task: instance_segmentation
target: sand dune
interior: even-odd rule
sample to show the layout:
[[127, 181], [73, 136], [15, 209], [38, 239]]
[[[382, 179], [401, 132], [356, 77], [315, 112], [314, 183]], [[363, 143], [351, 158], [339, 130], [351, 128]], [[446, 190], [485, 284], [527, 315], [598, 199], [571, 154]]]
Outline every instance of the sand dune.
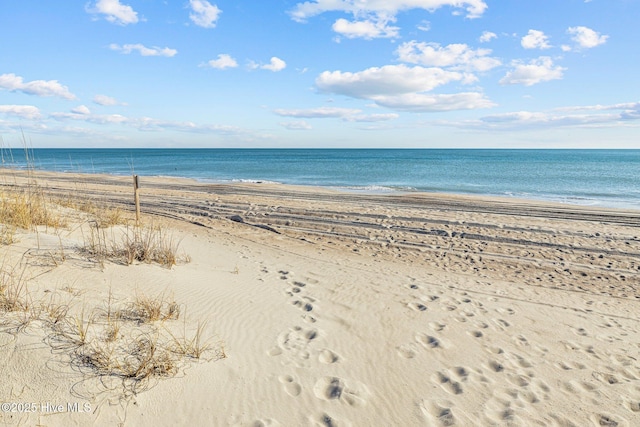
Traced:
[[[576, 207], [515, 200], [426, 194], [384, 195], [345, 194], [330, 190], [267, 184], [214, 185], [185, 180], [141, 178], [144, 221], [164, 221], [190, 260], [168, 269], [154, 264], [97, 264], [80, 251], [83, 230], [72, 224], [61, 231], [21, 232], [19, 242], [1, 248], [7, 266], [18, 266], [29, 272], [29, 290], [35, 300], [54, 296], [74, 301], [74, 308], [102, 307], [110, 294], [117, 306], [139, 295], [170, 295], [183, 307], [177, 328], [192, 331], [199, 321], [206, 321], [205, 334], [226, 357], [214, 352], [202, 360], [182, 359], [175, 375], [155, 378], [130, 394], [72, 363], [67, 353], [51, 348], [45, 328], [37, 321], [18, 332], [6, 327], [0, 332], [2, 402], [64, 404], [64, 412], [0, 412], [0, 420], [7, 425], [60, 425], [349, 426], [640, 426], [640, 216], [639, 212]], [[37, 179], [48, 194], [86, 199], [131, 210], [130, 178], [42, 173]], [[87, 413], [67, 412], [67, 402], [90, 405]], [[5, 182], [22, 186], [22, 176], [13, 170]], [[66, 258], [59, 263], [52, 261], [62, 246]], [[175, 328], [169, 319], [158, 328]]]

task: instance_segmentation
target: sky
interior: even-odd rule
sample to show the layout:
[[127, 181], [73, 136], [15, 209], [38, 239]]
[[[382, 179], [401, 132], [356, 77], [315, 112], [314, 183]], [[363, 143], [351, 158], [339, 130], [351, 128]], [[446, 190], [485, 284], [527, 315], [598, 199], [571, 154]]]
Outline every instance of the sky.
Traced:
[[144, 147], [425, 148], [640, 148], [640, 54], [639, 0], [89, 0], [0, 0], [0, 136], [5, 147], [27, 143], [33, 147]]

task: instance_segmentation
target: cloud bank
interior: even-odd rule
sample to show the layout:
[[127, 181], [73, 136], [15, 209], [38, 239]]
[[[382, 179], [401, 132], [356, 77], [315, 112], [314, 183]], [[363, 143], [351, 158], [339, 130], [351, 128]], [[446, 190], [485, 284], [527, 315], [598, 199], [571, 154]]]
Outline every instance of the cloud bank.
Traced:
[[419, 9], [432, 12], [443, 7], [448, 6], [458, 10], [462, 9], [466, 11], [466, 18], [477, 18], [483, 15], [488, 6], [481, 0], [312, 0], [302, 3], [298, 3], [289, 13], [292, 19], [298, 22], [304, 22], [309, 18], [328, 12], [341, 12], [349, 14], [355, 17], [352, 21], [342, 18], [337, 19], [332, 26], [333, 31], [347, 38], [361, 38], [365, 39], [384, 38], [394, 38], [399, 36], [399, 28], [389, 24], [396, 22], [396, 15], [401, 12], [413, 9]]
[[71, 93], [67, 87], [62, 85], [56, 80], [51, 80], [47, 81], [41, 80], [37, 80], [28, 82], [24, 82], [23, 78], [12, 73], [0, 75], [0, 88], [12, 92], [21, 92], [30, 95], [34, 95], [44, 97], [57, 97], [69, 100], [77, 99], [75, 95]]

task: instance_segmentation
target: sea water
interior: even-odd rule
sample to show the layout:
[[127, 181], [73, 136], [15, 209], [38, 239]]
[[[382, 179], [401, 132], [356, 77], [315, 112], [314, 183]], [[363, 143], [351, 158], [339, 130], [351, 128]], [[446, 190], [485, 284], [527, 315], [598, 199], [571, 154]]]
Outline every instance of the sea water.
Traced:
[[[374, 192], [418, 191], [515, 197], [577, 204], [640, 209], [640, 150], [555, 150], [437, 149], [33, 149], [28, 151], [31, 165], [42, 170], [123, 175], [186, 177], [208, 182], [268, 182], [331, 187], [347, 191]], [[24, 149], [6, 149], [1, 150], [3, 167], [27, 167]]]

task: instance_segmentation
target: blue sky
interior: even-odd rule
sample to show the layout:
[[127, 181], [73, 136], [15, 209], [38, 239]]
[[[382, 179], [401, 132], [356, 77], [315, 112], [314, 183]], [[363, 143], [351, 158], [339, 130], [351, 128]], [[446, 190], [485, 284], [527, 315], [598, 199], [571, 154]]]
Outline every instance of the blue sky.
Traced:
[[22, 131], [34, 147], [428, 147], [640, 148], [639, 26], [640, 2], [636, 0], [275, 0], [268, 1], [230, 0], [105, 0], [75, 1], [19, 0], [0, 3], [0, 133], [6, 146], [20, 144]]

